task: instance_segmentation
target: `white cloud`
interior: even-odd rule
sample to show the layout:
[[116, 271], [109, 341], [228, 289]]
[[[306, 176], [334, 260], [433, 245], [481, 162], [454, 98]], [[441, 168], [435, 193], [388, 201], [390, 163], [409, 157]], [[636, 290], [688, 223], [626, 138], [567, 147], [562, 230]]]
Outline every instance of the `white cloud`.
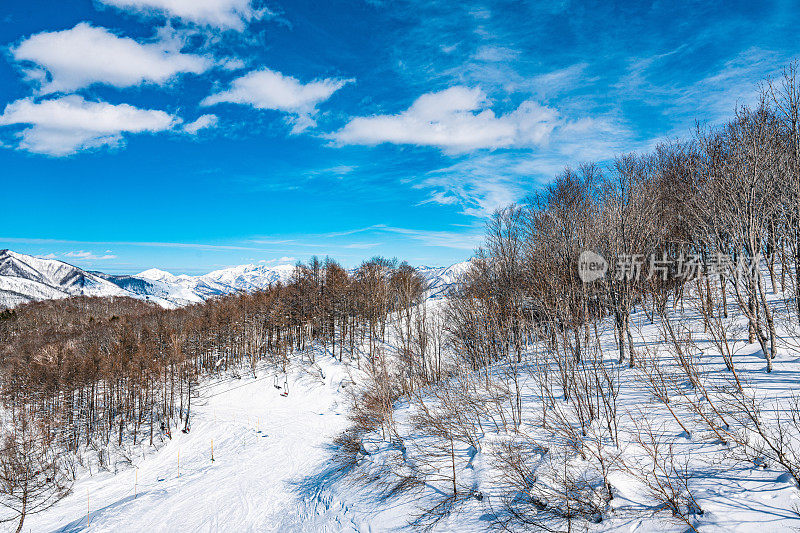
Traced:
[[30, 125], [19, 134], [21, 140], [17, 148], [32, 152], [58, 156], [68, 155], [84, 149], [121, 143], [124, 133], [158, 132], [171, 128], [181, 120], [160, 110], [141, 109], [125, 104], [114, 105], [103, 102], [89, 102], [78, 96], [73, 95], [37, 102], [31, 98], [21, 99], [7, 105], [0, 119], [0, 126], [19, 125]]
[[209, 96], [202, 101], [201, 105], [209, 106], [221, 103], [232, 103], [249, 105], [257, 109], [268, 109], [282, 111], [291, 115], [289, 122], [293, 124], [295, 133], [315, 125], [313, 118], [317, 105], [325, 101], [335, 92], [351, 80], [325, 79], [304, 84], [295, 78], [266, 68], [250, 72], [234, 80], [229, 89]]
[[91, 252], [81, 250], [79, 251], [72, 251], [64, 253], [64, 257], [82, 260], [86, 261], [97, 260], [105, 260], [116, 259], [118, 256], [111, 254], [97, 255]]
[[147, 14], [159, 14], [182, 19], [193, 23], [225, 29], [243, 30], [249, 21], [260, 18], [269, 13], [266, 9], [254, 9], [250, 0], [98, 0], [102, 3], [122, 9], [136, 11]]
[[285, 263], [294, 263], [297, 258], [293, 257], [284, 256], [277, 259], [264, 260], [264, 259], [258, 261], [258, 263], [262, 264]]
[[[28, 72], [28, 78], [42, 82], [41, 93], [73, 91], [97, 83], [103, 83], [119, 87], [132, 87], [146, 82], [163, 84], [181, 73], [201, 73], [210, 68], [213, 62], [203, 56], [181, 53], [178, 48], [179, 44], [172, 40], [143, 44], [129, 38], [117, 36], [104, 28], [94, 27], [83, 21], [70, 30], [40, 33], [27, 38], [10, 51], [16, 61], [31, 61], [38, 66]], [[45, 79], [45, 72], [49, 74], [49, 81]]]
[[560, 119], [557, 111], [529, 100], [523, 103], [514, 111], [502, 116], [496, 116], [482, 90], [456, 86], [442, 91], [421, 95], [407, 110], [395, 115], [380, 115], [353, 118], [340, 130], [330, 137], [341, 144], [375, 145], [383, 143], [408, 144], [437, 147], [449, 153], [461, 153], [479, 149], [492, 149], [519, 146], [531, 146], [545, 143]]
[[182, 130], [191, 135], [197, 134], [200, 130], [214, 127], [218, 123], [218, 119], [217, 115], [211, 114], [204, 114], [194, 121], [183, 126]]

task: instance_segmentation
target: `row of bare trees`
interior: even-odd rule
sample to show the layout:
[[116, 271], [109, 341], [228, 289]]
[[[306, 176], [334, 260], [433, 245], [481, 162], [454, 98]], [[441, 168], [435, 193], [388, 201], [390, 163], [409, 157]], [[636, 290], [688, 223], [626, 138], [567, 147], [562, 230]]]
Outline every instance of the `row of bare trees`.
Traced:
[[[477, 256], [469, 285], [454, 309], [461, 349], [480, 365], [520, 350], [536, 328], [545, 328], [552, 336], [567, 334], [576, 360], [580, 361], [593, 319], [613, 316], [620, 360], [636, 366], [636, 353], [631, 341], [630, 316], [635, 306], [645, 306], [650, 313], [663, 312], [667, 301], [679, 301], [688, 282], [708, 273], [707, 289], [727, 307], [729, 298], [748, 319], [750, 340], [760, 344], [770, 371], [778, 339], [769, 293], [779, 293], [792, 309], [795, 323], [798, 319], [798, 270], [795, 266], [800, 248], [800, 170], [798, 110], [800, 90], [794, 67], [790, 67], [780, 82], [766, 85], [755, 108], [738, 108], [733, 120], [718, 127], [698, 128], [692, 140], [659, 144], [651, 153], [620, 155], [606, 169], [592, 163], [562, 172], [544, 189], [531, 195], [524, 203], [497, 211], [487, 226], [487, 243]], [[584, 283], [579, 276], [578, 264], [581, 253], [590, 249], [610, 262], [609, 272], [597, 282]], [[491, 324], [484, 332], [468, 324]]]

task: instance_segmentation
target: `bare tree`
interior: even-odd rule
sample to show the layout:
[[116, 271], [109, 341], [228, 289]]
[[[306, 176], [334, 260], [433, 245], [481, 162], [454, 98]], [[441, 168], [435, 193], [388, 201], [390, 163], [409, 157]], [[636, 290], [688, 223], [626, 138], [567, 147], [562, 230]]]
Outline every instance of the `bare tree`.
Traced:
[[64, 466], [65, 459], [53, 446], [48, 436], [32, 425], [28, 413], [17, 411], [11, 432], [5, 436], [0, 449], [0, 504], [7, 512], [0, 522], [18, 521], [15, 533], [21, 532], [26, 516], [47, 510], [69, 493], [71, 483]]

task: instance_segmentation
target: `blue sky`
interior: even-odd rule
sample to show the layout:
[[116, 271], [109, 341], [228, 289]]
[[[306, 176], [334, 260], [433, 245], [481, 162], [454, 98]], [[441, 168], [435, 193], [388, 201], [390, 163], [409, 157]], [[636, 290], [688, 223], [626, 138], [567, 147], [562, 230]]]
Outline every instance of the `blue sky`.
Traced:
[[276, 264], [330, 254], [350, 267], [373, 255], [395, 256], [415, 264], [447, 264], [466, 259], [480, 242], [485, 217], [494, 209], [526, 196], [567, 165], [607, 160], [617, 153], [646, 150], [659, 140], [687, 136], [697, 118], [714, 124], [730, 116], [735, 105], [752, 103], [760, 80], [773, 76], [798, 55], [800, 11], [794, 2], [453, 2], [198, 0], [4, 0], [0, 9], [0, 191], [3, 201], [0, 246], [109, 272], [130, 273], [153, 267], [192, 274], [249, 262]]

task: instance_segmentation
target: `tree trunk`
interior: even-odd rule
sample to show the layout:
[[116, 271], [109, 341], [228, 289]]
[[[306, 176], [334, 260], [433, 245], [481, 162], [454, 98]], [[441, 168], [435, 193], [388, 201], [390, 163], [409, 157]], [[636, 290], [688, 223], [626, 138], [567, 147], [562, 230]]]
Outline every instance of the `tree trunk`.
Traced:
[[27, 509], [27, 505], [28, 493], [26, 489], [23, 489], [22, 508], [20, 514], [20, 519], [15, 533], [21, 533], [23, 525], [26, 515]]

